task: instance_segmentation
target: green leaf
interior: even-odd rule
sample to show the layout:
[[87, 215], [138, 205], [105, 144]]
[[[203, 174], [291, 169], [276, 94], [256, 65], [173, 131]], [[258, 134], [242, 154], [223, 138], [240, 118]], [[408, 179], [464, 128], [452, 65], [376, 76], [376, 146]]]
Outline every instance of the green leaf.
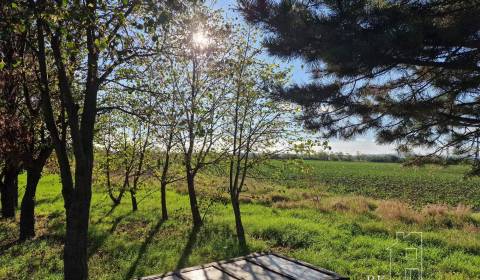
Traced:
[[97, 47], [101, 50], [106, 49], [108, 45], [107, 38], [102, 39], [98, 38], [96, 38], [94, 42]]
[[26, 28], [25, 25], [21, 24], [18, 24], [17, 27], [19, 32], [21, 33], [25, 32]]
[[0, 70], [3, 70], [4, 66], [5, 68], [5, 63], [2, 59], [2, 61], [0, 61]]
[[74, 42], [70, 41], [66, 43], [66, 47], [69, 49], [73, 49], [75, 46]]
[[21, 65], [22, 61], [21, 60], [17, 60], [13, 65], [14, 69], [15, 68]]

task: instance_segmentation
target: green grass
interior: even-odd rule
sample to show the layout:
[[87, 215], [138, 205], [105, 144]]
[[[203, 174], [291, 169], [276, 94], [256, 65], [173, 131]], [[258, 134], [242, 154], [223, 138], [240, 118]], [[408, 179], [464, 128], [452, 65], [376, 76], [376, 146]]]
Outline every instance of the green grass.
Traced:
[[[389, 248], [393, 253], [393, 275], [400, 275], [407, 264], [403, 255], [405, 248], [423, 246], [424, 279], [476, 279], [480, 274], [480, 238], [477, 213], [472, 215], [472, 224], [467, 223], [468, 227], [453, 227], [431, 226], [427, 224], [405, 223], [400, 220], [386, 220], [377, 213], [376, 206], [369, 206], [362, 210], [345, 208], [339, 203], [362, 202], [364, 198], [322, 193], [322, 205], [306, 204], [279, 207], [279, 203], [298, 202], [302, 199], [310, 200], [309, 192], [316, 193], [315, 188], [281, 186], [271, 182], [249, 180], [248, 195], [257, 194], [251, 203], [242, 203], [242, 212], [250, 252], [272, 250], [349, 276], [353, 279], [367, 279], [368, 275], [388, 275], [390, 266]], [[139, 210], [131, 213], [128, 196], [119, 207], [112, 209], [109, 199], [99, 186], [95, 188], [92, 200], [89, 252], [89, 266], [91, 279], [128, 279], [132, 277], [162, 273], [183, 267], [239, 256], [243, 252], [237, 245], [231, 208], [225, 200], [208, 194], [214, 187], [217, 192], [225, 181], [204, 175], [199, 178], [199, 190], [203, 195], [200, 201], [206, 224], [198, 233], [192, 232], [187, 195], [172, 190], [167, 193], [171, 220], [164, 222], [160, 220], [160, 200], [154, 184], [139, 192]], [[62, 239], [64, 231], [64, 212], [58, 175], [48, 175], [43, 178], [38, 188], [37, 201], [37, 238], [22, 244], [8, 245], [17, 238], [18, 222], [0, 220], [0, 279], [62, 279]], [[313, 162], [319, 172], [345, 172], [347, 178], [363, 171], [372, 183], [376, 174], [395, 179], [403, 175], [412, 185], [414, 178], [435, 178], [427, 174], [438, 172], [441, 178], [461, 178], [461, 173], [453, 170], [435, 169], [417, 170], [416, 175], [397, 166], [386, 164], [377, 172], [368, 169], [378, 165], [367, 163], [358, 164], [333, 162], [333, 168], [324, 162]], [[422, 232], [422, 239], [414, 235], [407, 239], [395, 240], [396, 232]], [[355, 193], [370, 193], [357, 188], [371, 188], [369, 183], [356, 184]], [[296, 200], [280, 199], [280, 194]], [[25, 184], [23, 176], [19, 185]], [[381, 193], [379, 197], [390, 196]], [[338, 193], [348, 192], [347, 188]], [[400, 196], [396, 192], [391, 197]], [[380, 202], [372, 200], [372, 205]]]
[[[269, 176], [275, 173], [282, 183], [292, 187], [315, 187], [332, 193], [343, 194], [356, 194], [370, 197], [388, 199], [399, 199], [418, 206], [422, 206], [431, 203], [456, 205], [461, 203], [480, 209], [480, 177], [466, 179], [464, 175], [469, 170], [469, 166], [463, 165], [457, 165], [446, 167], [431, 165], [427, 165], [423, 167], [405, 167], [397, 163], [349, 162], [321, 161], [310, 160], [300, 167], [275, 161], [268, 165], [264, 165], [260, 170], [260, 176]], [[299, 172], [300, 168], [304, 170], [303, 174]]]

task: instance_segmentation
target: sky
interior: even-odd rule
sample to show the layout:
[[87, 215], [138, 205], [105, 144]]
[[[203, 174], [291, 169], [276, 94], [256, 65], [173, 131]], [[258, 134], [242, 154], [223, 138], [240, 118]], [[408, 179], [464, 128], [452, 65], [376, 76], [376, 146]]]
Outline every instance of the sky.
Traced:
[[[336, 139], [329, 139], [329, 144], [332, 148], [332, 152], [339, 152], [353, 154], [359, 153], [364, 154], [392, 154], [396, 153], [394, 145], [379, 145], [375, 143], [375, 139], [372, 133], [369, 133], [348, 141]], [[299, 60], [285, 61], [278, 58], [270, 56], [265, 53], [262, 58], [269, 62], [278, 64], [282, 67], [288, 68], [291, 67], [292, 73], [291, 79], [293, 83], [303, 84], [304, 83], [308, 83], [311, 79], [306, 67], [302, 67], [303, 62]], [[245, 24], [241, 16], [235, 11], [236, 1], [234, 0], [207, 0], [208, 5], [216, 9], [222, 9], [225, 17], [230, 20]]]

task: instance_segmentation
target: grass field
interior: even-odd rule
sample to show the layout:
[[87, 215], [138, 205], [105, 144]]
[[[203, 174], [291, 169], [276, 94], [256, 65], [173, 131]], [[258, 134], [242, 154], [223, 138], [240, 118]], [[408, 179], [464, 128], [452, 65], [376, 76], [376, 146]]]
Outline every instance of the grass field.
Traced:
[[[480, 215], [467, 206], [456, 206], [460, 201], [478, 207], [479, 179], [464, 181], [462, 172], [466, 167], [452, 167], [445, 169], [430, 166], [423, 169], [407, 169], [395, 164], [328, 162], [311, 161], [311, 172], [297, 177], [293, 169], [281, 168], [274, 180], [249, 179], [246, 191], [242, 197], [242, 212], [250, 251], [271, 250], [294, 257], [357, 279], [367, 279], [368, 275], [389, 275], [391, 266], [394, 275], [403, 275], [403, 268], [419, 264], [406, 261], [405, 248], [423, 249], [423, 279], [478, 279], [480, 272]], [[139, 192], [139, 211], [131, 212], [128, 197], [115, 209], [100, 186], [95, 187], [92, 204], [89, 253], [90, 275], [92, 279], [129, 279], [136, 276], [156, 274], [184, 267], [237, 256], [243, 254], [236, 244], [233, 215], [224, 191], [225, 177], [202, 174], [198, 179], [202, 210], [205, 216], [205, 226], [198, 232], [192, 232], [187, 197], [182, 183], [172, 187], [168, 194], [170, 220], [164, 222], [160, 220], [159, 192], [153, 183]], [[17, 238], [18, 222], [0, 220], [0, 279], [62, 279], [62, 238], [64, 230], [64, 212], [58, 175], [47, 175], [40, 182], [37, 197], [37, 238], [20, 245], [11, 243]], [[404, 237], [396, 240], [397, 232], [422, 232]], [[272, 168], [265, 165], [263, 174], [272, 174]], [[22, 175], [20, 186], [26, 180]]]
[[[431, 203], [444, 203], [452, 205], [465, 204], [480, 209], [480, 177], [465, 178], [465, 174], [471, 167], [464, 165], [455, 165], [447, 167], [435, 165], [427, 165], [423, 167], [404, 167], [400, 164], [394, 163], [352, 162], [322, 161], [313, 160], [304, 162], [301, 167], [279, 161], [275, 161], [268, 165], [263, 165], [259, 172], [259, 176], [268, 176], [277, 173], [274, 177], [279, 178], [279, 182], [292, 187], [312, 187], [333, 193], [342, 194], [355, 194], [384, 199], [400, 199], [417, 206], [421, 206]], [[298, 171], [303, 168], [303, 172]]]

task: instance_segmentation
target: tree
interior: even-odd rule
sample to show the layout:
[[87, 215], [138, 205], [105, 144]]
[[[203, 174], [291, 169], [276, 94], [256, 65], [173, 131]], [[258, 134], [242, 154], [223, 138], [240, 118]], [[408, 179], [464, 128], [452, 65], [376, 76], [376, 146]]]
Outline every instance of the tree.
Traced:
[[[157, 143], [161, 146], [157, 160], [156, 171], [154, 174], [160, 181], [161, 204], [162, 212], [162, 220], [168, 220], [168, 213], [166, 195], [166, 189], [168, 185], [185, 178], [176, 172], [177, 170], [173, 166], [178, 160], [179, 153], [176, 149], [177, 145], [175, 137], [176, 133], [176, 120], [174, 116], [169, 115], [165, 116], [165, 120], [170, 121], [170, 123], [166, 123], [162, 128], [157, 130]], [[173, 110], [169, 112], [174, 112]]]
[[[110, 89], [110, 94], [121, 100], [125, 104], [117, 108], [129, 108], [129, 111], [112, 110], [106, 114], [102, 114], [99, 120], [99, 132], [97, 135], [97, 144], [102, 150], [102, 157], [98, 160], [99, 166], [104, 172], [105, 176], [105, 182], [110, 199], [116, 205], [120, 204], [122, 197], [127, 190], [130, 194], [133, 212], [138, 209], [138, 205], [136, 194], [142, 179], [147, 171], [146, 168], [151, 158], [152, 148], [152, 133], [151, 114], [148, 112], [152, 106], [151, 102], [144, 104], [144, 96], [140, 93], [136, 91], [124, 92]], [[114, 194], [116, 188], [118, 192], [118, 196]], [[111, 100], [111, 97], [104, 98]], [[102, 105], [107, 105], [103, 101]]]
[[[92, 191], [92, 176], [94, 152], [93, 146], [96, 118], [98, 109], [97, 98], [101, 90], [118, 67], [139, 57], [150, 55], [153, 50], [150, 46], [154, 46], [157, 32], [162, 30], [156, 26], [167, 24], [171, 9], [177, 3], [130, 1], [104, 1], [88, 0], [83, 2], [53, 1], [44, 1], [15, 2], [15, 6], [23, 6], [33, 15], [35, 22], [33, 31], [37, 40], [35, 53], [42, 84], [40, 88], [41, 93], [43, 117], [54, 145], [57, 159], [59, 164], [66, 215], [66, 234], [64, 250], [64, 275], [66, 279], [88, 279], [88, 258], [87, 253], [90, 206]], [[54, 117], [53, 99], [49, 75], [49, 64], [53, 60], [55, 78], [58, 82], [59, 98], [64, 104], [69, 135], [68, 143], [62, 134]], [[73, 152], [74, 164], [68, 159], [70, 145]]]
[[[27, 180], [24, 194], [21, 202], [20, 223], [20, 240], [24, 240], [35, 236], [35, 201], [36, 189], [44, 167], [53, 150], [53, 148], [49, 134], [41, 117], [41, 102], [40, 93], [38, 89], [39, 82], [35, 74], [28, 70], [36, 67], [29, 58], [28, 64], [24, 59], [22, 67], [27, 70], [23, 71], [23, 86], [22, 84], [23, 97], [20, 103], [22, 105], [19, 109], [21, 116], [22, 123], [27, 126], [28, 132], [28, 137], [23, 138], [24, 145], [21, 150], [23, 152], [18, 156], [21, 160], [23, 169], [26, 171]], [[60, 114], [60, 120], [62, 119]]]
[[210, 164], [218, 162], [225, 153], [220, 144], [225, 108], [224, 104], [227, 81], [224, 76], [228, 73], [224, 70], [226, 60], [230, 53], [230, 46], [227, 42], [229, 35], [229, 26], [223, 23], [218, 12], [210, 12], [200, 5], [196, 5], [179, 20], [174, 33], [178, 35], [173, 43], [176, 50], [169, 58], [170, 64], [168, 69], [171, 73], [174, 93], [177, 97], [179, 114], [178, 131], [175, 136], [182, 153], [194, 227], [198, 228], [202, 223], [195, 190], [195, 177], [201, 169]]
[[[138, 161], [139, 166], [144, 166], [149, 175], [152, 175], [160, 181], [162, 220], [168, 220], [168, 213], [166, 203], [166, 188], [168, 184], [184, 179], [179, 173], [175, 165], [179, 154], [177, 138], [180, 110], [178, 110], [178, 99], [174, 87], [176, 76], [172, 74], [164, 64], [169, 63], [167, 57], [172, 55], [172, 41], [166, 38], [175, 38], [171, 32], [171, 28], [166, 28], [162, 38], [158, 38], [156, 56], [144, 57], [135, 65], [136, 69], [129, 65], [117, 71], [113, 84], [102, 97], [101, 103], [102, 115], [100, 119], [99, 132], [97, 142], [102, 149], [103, 156], [99, 161], [99, 167], [104, 170], [108, 194], [115, 205], [120, 203], [121, 198], [129, 185], [129, 178], [136, 160], [136, 152], [128, 152], [130, 146], [142, 146], [135, 141], [143, 141], [132, 128], [136, 121], [149, 129], [143, 147], [148, 149], [148, 162]], [[119, 168], [123, 169], [124, 178], [121, 185], [116, 188], [111, 168], [118, 171]], [[118, 195], [114, 194], [114, 189], [118, 189]], [[139, 154], [146, 153], [140, 149]], [[139, 172], [138, 179], [143, 172]], [[127, 126], [130, 131], [126, 131]]]
[[125, 168], [125, 179], [124, 177], [125, 186], [128, 190], [131, 198], [132, 210], [135, 211], [138, 209], [138, 204], [136, 196], [139, 186], [140, 180], [145, 174], [145, 161], [151, 147], [151, 136], [152, 132], [150, 123], [144, 123], [134, 120], [130, 122], [130, 126], [123, 126], [122, 141], [123, 139], [123, 148], [122, 150], [126, 165]]
[[181, 175], [181, 171], [178, 165], [181, 155], [178, 142], [179, 124], [182, 113], [179, 107], [178, 97], [175, 88], [177, 75], [169, 71], [164, 71], [164, 62], [162, 58], [154, 57], [151, 62], [145, 83], [145, 88], [147, 88], [149, 93], [154, 100], [152, 108], [152, 116], [151, 120], [154, 131], [154, 143], [157, 148], [154, 153], [156, 160], [153, 174], [160, 182], [162, 220], [168, 220], [168, 213], [166, 197], [166, 189], [169, 184], [185, 179], [186, 177]]
[[[303, 119], [309, 128], [322, 130], [329, 136], [351, 137], [374, 129], [379, 143], [397, 143], [399, 150], [407, 151], [414, 147], [428, 147], [436, 154], [454, 148], [459, 155], [474, 159], [480, 123], [478, 108], [480, 104], [479, 88], [480, 82], [480, 36], [479, 5], [474, 1], [291, 1], [242, 0], [240, 4], [243, 15], [249, 22], [260, 25], [269, 32], [264, 44], [271, 54], [285, 58], [300, 58], [310, 66], [314, 82], [304, 85], [296, 85], [278, 91], [282, 97], [300, 104], [304, 107]], [[480, 166], [477, 162], [474, 166], [480, 173]]]
[[[118, 180], [116, 178], [115, 173], [120, 173], [117, 153], [118, 131], [117, 124], [115, 121], [116, 114], [106, 114], [100, 116], [98, 121], [99, 133], [96, 134], [97, 142], [99, 149], [96, 161], [97, 183], [106, 185], [107, 192], [114, 206], [116, 206], [120, 204], [126, 189], [126, 183], [124, 180], [122, 184], [118, 184]], [[118, 194], [114, 194], [117, 190]]]
[[2, 94], [0, 98], [0, 160], [4, 162], [0, 178], [0, 190], [2, 194], [2, 217], [14, 217], [18, 199], [18, 173], [25, 168], [27, 175], [27, 182], [21, 205], [20, 226], [20, 241], [35, 236], [35, 222], [34, 213], [36, 188], [44, 166], [52, 150], [48, 134], [40, 117], [40, 98], [38, 88], [38, 79], [35, 73], [35, 65], [33, 57], [27, 47], [31, 39], [23, 21], [24, 11], [13, 5], [5, 5], [0, 8], [1, 23], [0, 46], [0, 56], [1, 60], [0, 67], [1, 74], [0, 82]]
[[0, 15], [3, 19], [1, 23], [0, 44], [0, 134], [0, 160], [3, 166], [0, 172], [0, 188], [2, 211], [2, 217], [7, 218], [15, 218], [15, 209], [18, 204], [18, 189], [17, 178], [18, 174], [21, 170], [21, 161], [18, 156], [22, 154], [23, 143], [20, 143], [25, 136], [29, 136], [26, 126], [22, 123], [18, 108], [22, 89], [22, 80], [20, 63], [24, 55], [25, 35], [15, 30], [16, 22], [14, 9], [8, 5], [0, 7]]
[[242, 248], [247, 247], [241, 216], [239, 197], [245, 184], [245, 180], [251, 169], [276, 152], [279, 148], [275, 146], [282, 138], [286, 139], [290, 113], [288, 107], [273, 102], [271, 95], [271, 89], [282, 85], [286, 82], [287, 72], [277, 70], [277, 66], [265, 63], [258, 58], [261, 50], [256, 47], [256, 33], [250, 29], [247, 31], [235, 30], [235, 54], [229, 62], [231, 77], [230, 93], [227, 100], [228, 112], [226, 120], [226, 131], [224, 141], [228, 143], [229, 150], [228, 155], [229, 191], [236, 224], [236, 230], [239, 243]]
[[16, 116], [7, 113], [1, 110], [0, 125], [0, 135], [2, 142], [0, 145], [0, 157], [2, 161], [0, 176], [1, 211], [3, 218], [14, 218], [18, 199], [18, 184], [17, 177], [21, 169], [22, 162], [17, 157], [22, 153], [21, 149], [22, 147], [18, 145], [17, 139], [26, 139], [24, 138], [16, 138], [21, 135], [25, 137], [25, 127], [23, 127]]

